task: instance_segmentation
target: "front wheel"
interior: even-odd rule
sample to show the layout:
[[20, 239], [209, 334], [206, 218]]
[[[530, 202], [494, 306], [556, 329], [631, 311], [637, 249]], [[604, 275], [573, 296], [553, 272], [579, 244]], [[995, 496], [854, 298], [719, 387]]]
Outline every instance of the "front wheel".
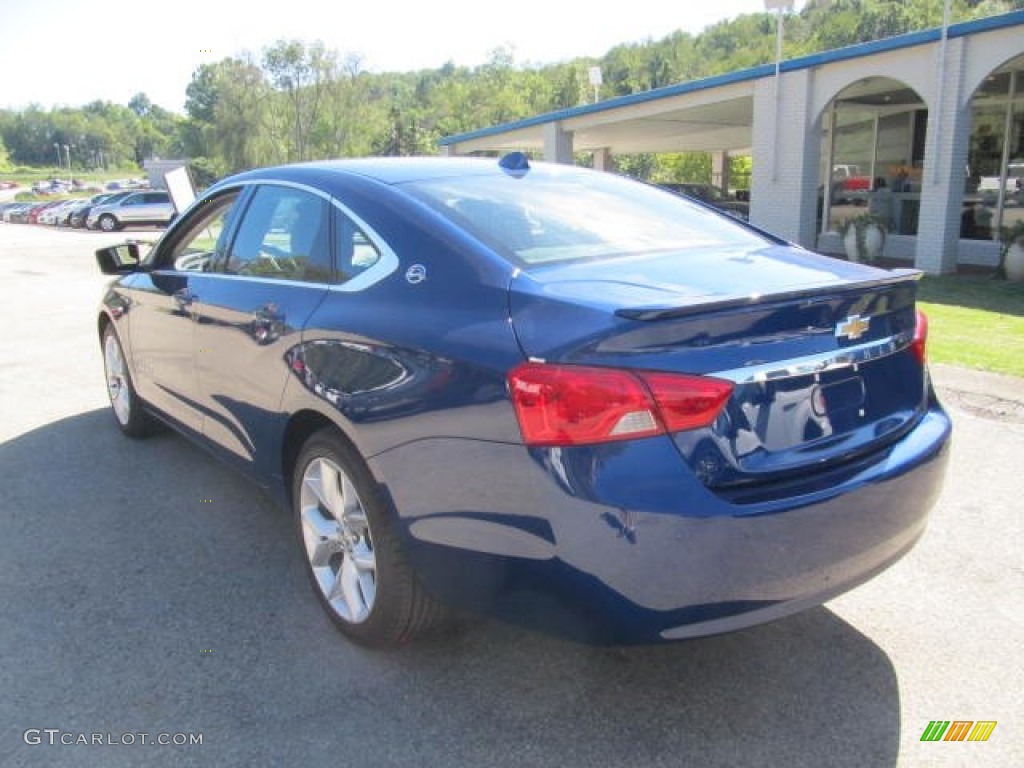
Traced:
[[120, 342], [113, 327], [108, 325], [103, 334], [103, 346], [104, 366], [109, 397], [114, 415], [120, 429], [127, 436], [137, 438], [148, 436], [157, 430], [157, 422], [144, 409], [135, 391]]
[[425, 593], [400, 549], [400, 543], [373, 478], [361, 458], [334, 429], [324, 429], [311, 436], [300, 453], [293, 476], [293, 504], [302, 547], [317, 596], [336, 626], [351, 639], [366, 646], [385, 647], [405, 643], [445, 623], [448, 610]]

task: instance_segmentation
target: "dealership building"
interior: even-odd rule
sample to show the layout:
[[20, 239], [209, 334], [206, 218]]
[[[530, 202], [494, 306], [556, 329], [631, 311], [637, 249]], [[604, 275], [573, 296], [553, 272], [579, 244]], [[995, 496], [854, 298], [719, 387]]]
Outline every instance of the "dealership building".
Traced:
[[[579, 153], [590, 153], [595, 168], [614, 171], [616, 154], [705, 151], [712, 155], [713, 182], [728, 189], [729, 155], [752, 156], [750, 221], [806, 247], [828, 253], [842, 253], [837, 227], [844, 219], [863, 212], [866, 203], [889, 224], [884, 256], [909, 262], [930, 273], [952, 272], [959, 266], [994, 266], [999, 260], [998, 230], [1024, 218], [1024, 10], [904, 35], [576, 107], [442, 139], [441, 150], [449, 156], [526, 149], [554, 162], [572, 163]], [[865, 190], [845, 190], [850, 176], [859, 176]]]

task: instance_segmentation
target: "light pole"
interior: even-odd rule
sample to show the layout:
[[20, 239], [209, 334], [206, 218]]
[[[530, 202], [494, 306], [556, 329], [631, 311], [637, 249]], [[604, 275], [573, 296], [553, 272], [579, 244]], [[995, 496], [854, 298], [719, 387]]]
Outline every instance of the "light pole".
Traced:
[[778, 157], [779, 151], [778, 144], [780, 109], [780, 70], [782, 54], [783, 32], [783, 13], [793, 9], [794, 0], [764, 0], [765, 11], [776, 11], [777, 15], [776, 44], [775, 69], [773, 94], [774, 106], [772, 162], [772, 181], [776, 183], [778, 176]]
[[[942, 124], [942, 116], [945, 108], [946, 76], [946, 62], [948, 35], [948, 31], [951, 15], [951, 0], [944, 0], [941, 38], [939, 45], [937, 108], [934, 112], [934, 122], [935, 126], [934, 133], [936, 140], [941, 136]], [[940, 183], [941, 179], [939, 163], [935, 162], [932, 166], [932, 183], [936, 185]], [[932, 120], [931, 113], [928, 121]]]
[[54, 141], [53, 146], [55, 150], [57, 158], [57, 162], [56, 166], [59, 172], [62, 166], [62, 160], [60, 150], [60, 144], [55, 142]]
[[74, 148], [74, 145], [69, 145], [65, 144], [63, 147], [65, 151], [67, 157], [67, 161], [69, 172], [69, 183], [73, 188], [73, 173], [71, 161], [71, 149]]
[[598, 66], [594, 66], [588, 68], [588, 76], [589, 84], [594, 88], [594, 102], [596, 103], [599, 99], [600, 88], [602, 84], [602, 69]]

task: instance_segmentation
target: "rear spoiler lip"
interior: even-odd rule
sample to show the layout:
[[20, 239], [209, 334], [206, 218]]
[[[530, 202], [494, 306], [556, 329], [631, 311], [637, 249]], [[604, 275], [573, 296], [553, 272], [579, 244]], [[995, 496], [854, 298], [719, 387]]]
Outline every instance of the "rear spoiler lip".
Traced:
[[924, 276], [921, 270], [901, 268], [893, 270], [885, 277], [851, 282], [834, 286], [818, 286], [768, 294], [764, 296], [757, 294], [739, 297], [732, 297], [705, 302], [699, 302], [678, 306], [657, 306], [626, 308], [621, 308], [615, 311], [616, 316], [631, 320], [652, 321], [686, 317], [711, 312], [749, 308], [775, 303], [783, 303], [806, 297], [824, 300], [829, 297], [868, 290], [901, 283], [918, 281]]

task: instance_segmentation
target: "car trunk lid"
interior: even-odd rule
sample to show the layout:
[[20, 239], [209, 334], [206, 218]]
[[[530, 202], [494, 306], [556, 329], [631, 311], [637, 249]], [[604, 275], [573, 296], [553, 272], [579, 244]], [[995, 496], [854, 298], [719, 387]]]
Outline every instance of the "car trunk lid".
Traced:
[[912, 426], [926, 404], [925, 370], [914, 352], [916, 271], [890, 272], [822, 257], [791, 247], [771, 246], [753, 250], [705, 249], [585, 263], [553, 265], [515, 274], [510, 285], [510, 318], [526, 356], [544, 362], [705, 375], [732, 381], [734, 392], [713, 425], [672, 435], [684, 458], [707, 486], [740, 495], [744, 488], [780, 483], [791, 477], [852, 460], [882, 448]]

